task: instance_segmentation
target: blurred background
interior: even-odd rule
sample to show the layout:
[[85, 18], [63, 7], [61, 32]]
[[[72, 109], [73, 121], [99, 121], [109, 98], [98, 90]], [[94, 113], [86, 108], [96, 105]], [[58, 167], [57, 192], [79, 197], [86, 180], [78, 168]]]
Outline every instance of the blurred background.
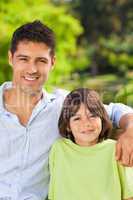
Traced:
[[12, 74], [11, 68], [8, 64], [7, 54], [10, 44], [10, 39], [14, 30], [19, 26], [26, 22], [36, 20], [34, 19], [39, 19], [54, 30], [56, 34], [57, 45], [56, 52], [57, 60], [56, 65], [50, 76], [46, 86], [48, 90], [52, 90], [55, 88], [63, 88], [69, 90], [79, 87], [87, 87], [95, 89], [100, 93], [104, 102], [109, 103], [110, 101], [117, 102], [121, 102], [133, 106], [133, 0], [19, 0], [0, 0], [0, 84], [5, 81], [11, 80]]

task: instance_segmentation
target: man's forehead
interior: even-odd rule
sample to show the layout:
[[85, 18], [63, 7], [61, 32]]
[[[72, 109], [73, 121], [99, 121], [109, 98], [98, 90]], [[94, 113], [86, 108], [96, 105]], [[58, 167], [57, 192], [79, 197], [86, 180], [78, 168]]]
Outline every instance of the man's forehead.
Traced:
[[19, 56], [17, 55], [33, 56], [33, 55], [39, 57], [45, 57], [50, 55], [51, 49], [44, 43], [38, 42], [26, 41], [22, 41], [18, 43], [17, 48], [15, 52], [16, 55]]
[[50, 51], [50, 47], [46, 44], [42, 42], [33, 41], [25, 40], [21, 40], [23, 41], [19, 41], [17, 44], [17, 49], [24, 48], [29, 48], [33, 47], [34, 48], [38, 48], [48, 50]]

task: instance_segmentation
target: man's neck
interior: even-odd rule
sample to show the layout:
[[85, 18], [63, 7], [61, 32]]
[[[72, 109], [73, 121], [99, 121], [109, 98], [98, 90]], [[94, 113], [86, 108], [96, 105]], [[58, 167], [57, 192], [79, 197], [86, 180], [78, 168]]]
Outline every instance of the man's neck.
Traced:
[[28, 95], [20, 91], [16, 90], [13, 88], [4, 91], [4, 101], [5, 107], [8, 111], [17, 115], [20, 120], [20, 121], [24, 126], [27, 123], [31, 115], [34, 108], [39, 101], [42, 97], [42, 92], [39, 93], [35, 95]]

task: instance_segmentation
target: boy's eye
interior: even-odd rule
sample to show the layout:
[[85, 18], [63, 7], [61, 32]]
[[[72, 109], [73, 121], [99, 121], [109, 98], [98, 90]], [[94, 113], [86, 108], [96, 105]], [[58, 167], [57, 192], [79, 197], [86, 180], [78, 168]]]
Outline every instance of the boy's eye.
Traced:
[[93, 115], [88, 116], [91, 118], [95, 118], [97, 116]]
[[94, 119], [98, 118], [98, 116], [94, 114], [95, 115], [88, 116], [88, 119], [92, 120], [96, 120]]
[[72, 121], [76, 121], [81, 119], [78, 117], [72, 119], [74, 120]]

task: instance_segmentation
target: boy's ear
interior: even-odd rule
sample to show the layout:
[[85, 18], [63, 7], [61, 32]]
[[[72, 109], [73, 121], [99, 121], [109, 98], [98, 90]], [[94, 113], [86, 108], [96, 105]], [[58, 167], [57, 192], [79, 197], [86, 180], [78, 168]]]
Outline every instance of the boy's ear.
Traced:
[[71, 132], [71, 131], [70, 127], [67, 127], [67, 131], [70, 132]]

